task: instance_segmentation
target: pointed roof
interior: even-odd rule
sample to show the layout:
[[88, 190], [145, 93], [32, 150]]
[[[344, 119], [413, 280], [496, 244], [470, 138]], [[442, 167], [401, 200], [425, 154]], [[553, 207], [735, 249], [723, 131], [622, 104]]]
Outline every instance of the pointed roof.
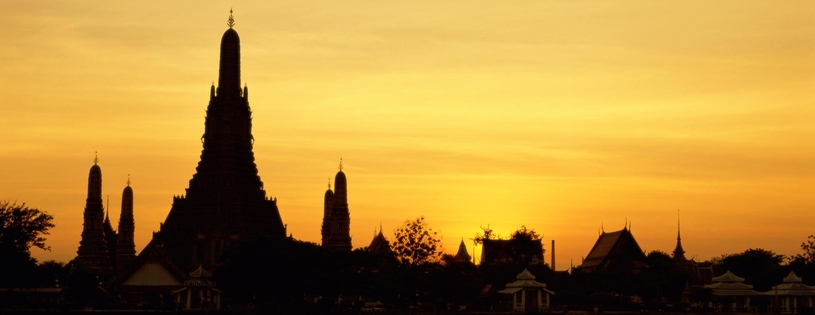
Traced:
[[763, 294], [753, 290], [753, 285], [743, 284], [744, 278], [737, 276], [728, 270], [725, 274], [713, 278], [713, 284], [704, 285], [704, 288], [712, 290], [713, 295], [718, 296], [754, 296]]
[[783, 283], [776, 286], [771, 290], [763, 294], [767, 295], [790, 296], [815, 296], [815, 286], [808, 286], [803, 284], [802, 278], [798, 277], [792, 270], [783, 280]]
[[599, 267], [604, 268], [609, 264], [611, 259], [618, 254], [626, 253], [632, 255], [635, 260], [645, 261], [646, 258], [644, 253], [636, 241], [628, 228], [623, 228], [622, 230], [611, 232], [602, 232], [594, 245], [582, 263], [581, 268], [589, 270], [593, 270]]
[[462, 238], [458, 251], [454, 258], [456, 262], [470, 262], [472, 259], [468, 252], [465, 244]]
[[380, 228], [379, 234], [375, 235], [367, 249], [367, 251], [371, 252], [388, 254], [392, 252], [390, 246], [389, 242], [384, 236]]
[[522, 272], [516, 276], [516, 281], [506, 285], [506, 289], [497, 292], [500, 293], [512, 294], [522, 289], [540, 289], [554, 295], [554, 292], [550, 291], [546, 289], [546, 284], [535, 281], [536, 277], [532, 274], [525, 268], [523, 272]]
[[122, 286], [179, 286], [186, 280], [186, 276], [177, 268], [166, 251], [163, 246], [158, 245], [151, 240], [144, 249], [138, 255], [127, 276], [122, 282]]
[[739, 277], [734, 274], [730, 271], [728, 270], [726, 273], [719, 276], [713, 278], [712, 281], [715, 282], [727, 282], [731, 283], [736, 282], [744, 282], [746, 278]]
[[799, 283], [803, 282], [801, 278], [796, 275], [794, 271], [792, 271], [783, 279], [783, 283]]

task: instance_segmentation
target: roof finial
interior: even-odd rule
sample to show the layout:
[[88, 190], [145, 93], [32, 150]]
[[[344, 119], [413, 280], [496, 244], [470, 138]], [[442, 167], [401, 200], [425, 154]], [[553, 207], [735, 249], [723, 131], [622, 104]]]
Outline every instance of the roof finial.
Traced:
[[339, 169], [341, 172], [343, 168], [342, 163], [342, 158], [340, 158], [340, 161], [338, 169]]
[[95, 151], [95, 155], [94, 162], [95, 165], [98, 164], [98, 153], [99, 152]]
[[231, 28], [235, 25], [234, 19], [232, 14], [233, 12], [231, 7], [230, 9], [230, 15], [228, 19], [227, 25]]
[[677, 240], [680, 240], [680, 222], [679, 209], [677, 209]]
[[328, 181], [328, 188], [330, 191], [331, 187], [331, 181], [330, 183], [331, 179], [329, 176]]
[[128, 174], [127, 186], [130, 186], [131, 181], [130, 180], [130, 174]]

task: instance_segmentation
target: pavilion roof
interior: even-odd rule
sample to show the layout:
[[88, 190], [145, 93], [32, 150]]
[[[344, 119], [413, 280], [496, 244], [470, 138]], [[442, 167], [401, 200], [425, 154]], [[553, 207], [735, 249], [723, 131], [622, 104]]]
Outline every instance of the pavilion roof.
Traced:
[[546, 284], [535, 281], [535, 276], [528, 271], [528, 269], [524, 269], [524, 271], [516, 276], [516, 282], [508, 283], [505, 290], [499, 291], [499, 293], [512, 293], [516, 292], [520, 289], [542, 289], [552, 294], [554, 294], [553, 292], [546, 290]]
[[765, 295], [769, 295], [774, 296], [774, 295], [783, 296], [815, 296], [815, 286], [808, 286], [803, 284], [801, 278], [797, 276], [794, 272], [790, 272], [784, 279], [782, 283], [776, 286], [771, 290], [767, 292], [764, 292]]
[[745, 279], [737, 276], [730, 271], [728, 270], [726, 273], [717, 277], [712, 278], [713, 283], [714, 282], [741, 282], [745, 281]]

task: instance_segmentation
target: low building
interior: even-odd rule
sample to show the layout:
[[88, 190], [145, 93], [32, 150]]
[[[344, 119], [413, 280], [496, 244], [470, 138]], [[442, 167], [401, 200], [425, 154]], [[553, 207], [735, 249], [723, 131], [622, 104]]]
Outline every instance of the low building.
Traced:
[[726, 273], [712, 279], [713, 284], [705, 285], [704, 288], [709, 289], [718, 305], [716, 307], [722, 311], [750, 310], [750, 298], [762, 295], [763, 294], [753, 290], [753, 286], [743, 283], [745, 279], [737, 276], [728, 270]]
[[780, 308], [781, 313], [788, 314], [811, 314], [815, 309], [815, 286], [808, 286], [803, 284], [802, 278], [798, 277], [794, 272], [790, 272], [783, 280], [781, 284], [774, 286], [772, 290], [764, 293], [765, 295], [774, 296], [774, 302], [776, 308]]
[[498, 293], [508, 294], [512, 294], [513, 312], [534, 313], [541, 313], [550, 308], [550, 295], [554, 295], [554, 292], [546, 289], [546, 284], [535, 281], [535, 276], [530, 273], [526, 268], [524, 271], [516, 276], [516, 281], [508, 284], [504, 290], [498, 291]]

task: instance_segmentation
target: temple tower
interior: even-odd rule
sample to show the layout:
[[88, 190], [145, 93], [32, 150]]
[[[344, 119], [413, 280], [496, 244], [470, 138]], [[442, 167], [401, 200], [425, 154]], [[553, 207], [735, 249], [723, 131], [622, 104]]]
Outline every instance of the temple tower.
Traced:
[[681, 243], [680, 228], [679, 214], [677, 214], [677, 241], [676, 246], [673, 252], [673, 260], [678, 261], [685, 261], [686, 257], [684, 256], [685, 252], [683, 248]]
[[332, 189], [331, 191], [330, 178], [329, 181], [328, 188], [325, 193], [324, 198], [324, 216], [321, 228], [322, 246], [327, 246], [330, 238], [331, 227], [332, 223], [331, 216], [333, 205], [334, 195]]
[[113, 271], [111, 266], [109, 253], [106, 244], [104, 228], [104, 210], [101, 189], [102, 180], [101, 169], [98, 165], [98, 158], [94, 158], [94, 165], [90, 168], [88, 184], [88, 192], [83, 217], [84, 218], [82, 237], [80, 241], [80, 245], [77, 251], [77, 256], [72, 263], [74, 269], [81, 265], [91, 274], [100, 278], [100, 280], [105, 281], [111, 276]]
[[116, 257], [116, 248], [117, 238], [116, 231], [112, 227], [109, 217], [109, 196], [108, 201], [105, 211], [105, 219], [103, 223], [103, 229], [105, 236], [106, 246], [109, 256], [109, 260], [112, 268], [115, 272], [117, 270]]
[[121, 213], [119, 218], [116, 248], [116, 269], [117, 277], [121, 279], [126, 276], [130, 266], [136, 257], [136, 253], [134, 240], [135, 224], [133, 212], [133, 191], [130, 185], [130, 180], [128, 177], [127, 185], [124, 189], [122, 195], [122, 200]]
[[331, 204], [329, 232], [328, 233], [328, 242], [323, 241], [323, 245], [333, 250], [346, 250], [350, 251], [352, 248], [350, 233], [350, 214], [347, 199], [347, 185], [345, 173], [343, 171], [342, 161], [340, 161], [339, 170], [335, 177], [333, 200]]
[[201, 138], [203, 148], [198, 165], [186, 191], [186, 196], [176, 196], [169, 214], [152, 241], [162, 244], [170, 255], [173, 262], [183, 271], [192, 271], [200, 264], [209, 269], [218, 264], [221, 250], [230, 244], [255, 235], [285, 236], [286, 232], [275, 199], [268, 198], [259, 176], [253, 152], [252, 113], [248, 101], [248, 87], [240, 87], [240, 39], [237, 32], [232, 28], [235, 24], [230, 11], [228, 28], [221, 38], [219, 76], [217, 89], [213, 84], [210, 89], [210, 98], [206, 113], [204, 133]]

